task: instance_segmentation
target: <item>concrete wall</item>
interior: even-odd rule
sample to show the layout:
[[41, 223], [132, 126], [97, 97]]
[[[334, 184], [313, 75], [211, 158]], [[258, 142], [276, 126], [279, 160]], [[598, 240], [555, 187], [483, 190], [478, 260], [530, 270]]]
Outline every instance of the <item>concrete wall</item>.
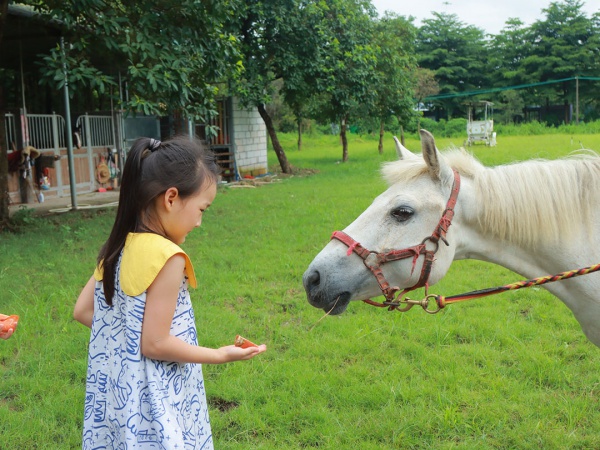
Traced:
[[262, 175], [268, 172], [267, 151], [267, 133], [265, 124], [256, 108], [248, 109], [242, 108], [237, 98], [232, 98], [233, 139], [234, 149], [236, 156], [237, 167], [241, 176], [250, 175], [255, 176]]

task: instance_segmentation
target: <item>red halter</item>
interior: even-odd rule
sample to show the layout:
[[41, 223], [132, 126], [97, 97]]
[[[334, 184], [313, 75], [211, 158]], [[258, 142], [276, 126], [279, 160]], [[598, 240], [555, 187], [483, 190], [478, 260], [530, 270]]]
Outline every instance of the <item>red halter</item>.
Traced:
[[[363, 263], [374, 275], [386, 300], [382, 303], [365, 300], [369, 304], [382, 307], [388, 306], [390, 310], [397, 309], [400, 305], [399, 300], [408, 292], [424, 286], [427, 291], [428, 281], [434, 260], [434, 256], [439, 247], [439, 239], [447, 245], [446, 234], [451, 224], [454, 214], [454, 210], [460, 188], [460, 174], [453, 168], [454, 180], [450, 196], [445, 209], [439, 222], [431, 236], [425, 238], [420, 244], [400, 250], [393, 250], [386, 252], [377, 252], [368, 250], [344, 232], [336, 230], [332, 235], [332, 239], [337, 239], [349, 247], [346, 255], [350, 256], [353, 252], [363, 259]], [[396, 298], [396, 293], [401, 289], [396, 286], [392, 287], [385, 278], [381, 266], [388, 262], [409, 258], [413, 259], [411, 276], [420, 255], [425, 255], [420, 277], [416, 284], [409, 288], [405, 288]], [[429, 250], [425, 247], [428, 240], [434, 244], [434, 250]]]

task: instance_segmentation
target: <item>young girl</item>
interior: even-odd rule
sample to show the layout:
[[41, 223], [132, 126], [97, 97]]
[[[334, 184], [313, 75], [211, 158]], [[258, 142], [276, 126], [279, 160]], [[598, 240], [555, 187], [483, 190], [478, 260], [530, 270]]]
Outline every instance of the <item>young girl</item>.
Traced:
[[197, 142], [182, 138], [162, 143], [154, 139], [140, 138], [133, 144], [125, 163], [116, 218], [110, 236], [99, 253], [95, 272], [81, 292], [74, 309], [74, 318], [91, 329], [87, 375], [84, 417], [83, 449], [96, 449], [213, 449], [213, 444], [201, 367], [202, 363], [216, 364], [249, 359], [265, 351], [266, 345], [242, 348], [231, 345], [215, 349], [198, 346], [195, 322], [187, 284], [196, 287], [196, 280], [190, 259], [179, 246], [193, 228], [200, 226], [203, 213], [214, 200], [219, 170], [212, 153], [205, 152]]

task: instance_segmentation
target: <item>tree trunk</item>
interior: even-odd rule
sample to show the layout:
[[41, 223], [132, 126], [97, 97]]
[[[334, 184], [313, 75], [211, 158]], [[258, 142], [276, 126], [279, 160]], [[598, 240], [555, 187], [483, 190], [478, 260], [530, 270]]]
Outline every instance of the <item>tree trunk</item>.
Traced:
[[[8, 175], [8, 159], [7, 154], [8, 150], [5, 144], [6, 140], [5, 105], [4, 92], [0, 84], [0, 231], [8, 224], [9, 220]], [[0, 0], [0, 45], [1, 45], [8, 12], [8, 4], [9, 0]]]
[[264, 104], [259, 104], [257, 108], [265, 124], [275, 152], [281, 167], [282, 172], [287, 174], [291, 174], [292, 172], [290, 163], [288, 162], [286, 154], [279, 141], [271, 118], [265, 109]]
[[342, 163], [343, 162], [347, 162], [348, 160], [348, 145], [346, 133], [346, 119], [345, 117], [341, 119], [340, 128], [340, 137], [342, 145], [343, 151]]
[[401, 143], [404, 147], [405, 145], [405, 138], [404, 129], [402, 125], [400, 126], [401, 138]]
[[298, 118], [297, 121], [297, 125], [298, 141], [297, 143], [298, 151], [301, 151], [302, 149], [302, 118]]
[[[173, 111], [173, 136], [188, 134], [187, 123], [184, 119], [183, 113], [182, 109], [178, 108]], [[172, 136], [168, 136], [169, 138]]]
[[383, 146], [384, 126], [384, 121], [380, 119], [379, 141], [378, 148], [379, 154], [383, 154]]
[[5, 104], [4, 106], [4, 95], [2, 86], [0, 84], [0, 231], [9, 223], [9, 205], [8, 182], [8, 150], [5, 145], [6, 139]]

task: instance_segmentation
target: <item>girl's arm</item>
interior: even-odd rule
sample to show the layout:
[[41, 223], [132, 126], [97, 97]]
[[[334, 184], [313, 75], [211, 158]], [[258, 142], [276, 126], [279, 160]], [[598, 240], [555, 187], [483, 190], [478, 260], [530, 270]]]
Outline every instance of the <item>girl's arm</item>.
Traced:
[[74, 310], [73, 316], [77, 321], [90, 328], [91, 328], [92, 324], [94, 309], [94, 301], [95, 279], [93, 275], [82, 290], [77, 300]]
[[249, 359], [266, 350], [266, 345], [244, 349], [232, 345], [214, 349], [189, 344], [175, 336], [170, 335], [170, 328], [174, 315], [185, 263], [184, 255], [178, 254], [170, 258], [147, 290], [145, 312], [142, 326], [141, 345], [142, 354], [149, 358], [160, 360], [187, 363], [217, 364], [241, 360]]

